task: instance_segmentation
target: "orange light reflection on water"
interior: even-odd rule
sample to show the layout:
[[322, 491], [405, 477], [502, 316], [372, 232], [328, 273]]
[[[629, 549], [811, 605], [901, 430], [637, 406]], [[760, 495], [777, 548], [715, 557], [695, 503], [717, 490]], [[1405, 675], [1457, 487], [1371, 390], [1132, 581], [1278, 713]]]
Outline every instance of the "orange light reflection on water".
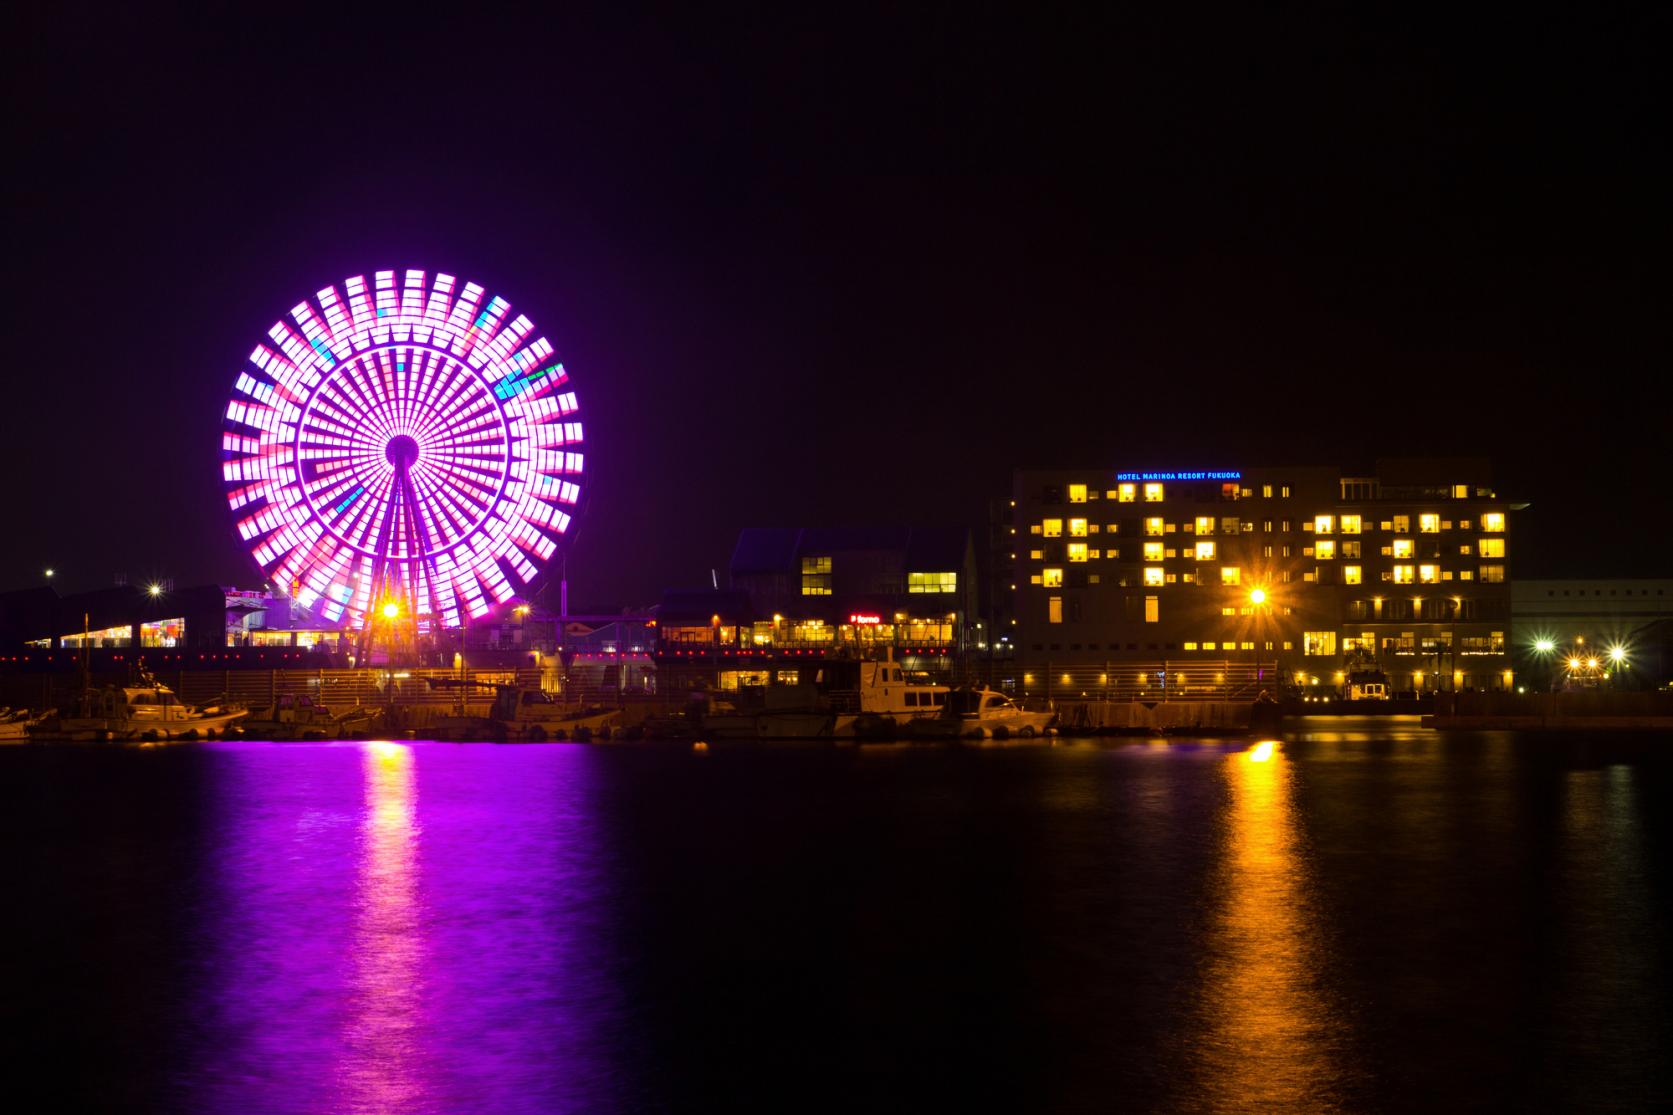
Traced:
[[1318, 986], [1324, 949], [1310, 906], [1309, 868], [1298, 831], [1292, 796], [1294, 772], [1277, 741], [1263, 741], [1222, 764], [1229, 794], [1222, 823], [1221, 863], [1209, 897], [1214, 906], [1205, 937], [1208, 959], [1203, 973], [1194, 1033], [1190, 1036], [1196, 1091], [1191, 1107], [1204, 1110], [1328, 1110], [1338, 1107], [1335, 1048], [1345, 1029]]
[[406, 1111], [423, 1107], [422, 1044], [420, 1040], [420, 999], [422, 992], [422, 941], [416, 870], [415, 780], [412, 749], [400, 743], [373, 741], [362, 746], [365, 788], [360, 875], [356, 903], [349, 1001], [337, 1075], [344, 1111]]

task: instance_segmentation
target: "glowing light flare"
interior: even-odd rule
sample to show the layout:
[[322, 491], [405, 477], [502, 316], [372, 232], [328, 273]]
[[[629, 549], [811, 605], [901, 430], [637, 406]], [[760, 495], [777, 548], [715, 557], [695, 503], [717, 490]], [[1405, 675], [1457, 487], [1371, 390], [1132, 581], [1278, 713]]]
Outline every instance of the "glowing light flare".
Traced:
[[1277, 747], [1277, 741], [1267, 740], [1258, 742], [1247, 754], [1248, 761], [1254, 763], [1262, 763], [1270, 761], [1273, 757]]

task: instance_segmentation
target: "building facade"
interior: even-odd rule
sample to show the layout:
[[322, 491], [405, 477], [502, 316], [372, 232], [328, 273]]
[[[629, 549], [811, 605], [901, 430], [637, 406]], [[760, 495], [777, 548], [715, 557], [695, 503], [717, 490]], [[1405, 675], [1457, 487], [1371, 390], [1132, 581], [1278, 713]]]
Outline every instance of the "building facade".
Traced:
[[1494, 491], [1488, 462], [1470, 459], [1399, 459], [1354, 472], [1335, 467], [1263, 467], [1221, 470], [1067, 470], [1018, 472], [1014, 477], [1015, 616], [1019, 685], [1024, 693], [1163, 697], [1207, 692], [1234, 693], [1295, 686], [1319, 693], [1344, 690], [1354, 677], [1381, 675], [1395, 691], [1507, 688], [1511, 683], [1509, 541], [1512, 505]]
[[893, 656], [907, 669], [946, 677], [964, 663], [968, 649], [985, 638], [976, 610], [976, 557], [968, 529], [904, 528], [751, 528], [741, 531], [730, 564], [730, 588], [724, 591], [668, 592], [657, 614], [656, 661], [667, 692], [703, 684], [725, 690], [811, 682], [823, 659]]
[[1611, 681], [1623, 688], [1657, 688], [1673, 678], [1673, 649], [1668, 645], [1673, 631], [1673, 579], [1564, 579], [1519, 581], [1512, 586], [1512, 648], [1518, 672], [1532, 687], [1541, 689]]

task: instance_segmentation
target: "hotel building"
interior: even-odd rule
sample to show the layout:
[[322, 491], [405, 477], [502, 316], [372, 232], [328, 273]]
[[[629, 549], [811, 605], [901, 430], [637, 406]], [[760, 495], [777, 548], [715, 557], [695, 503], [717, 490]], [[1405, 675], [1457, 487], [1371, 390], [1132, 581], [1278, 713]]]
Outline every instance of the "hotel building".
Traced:
[[1471, 459], [1390, 459], [1358, 472], [1332, 467], [1259, 467], [1216, 471], [1104, 470], [1019, 471], [1014, 477], [1015, 637], [1018, 681], [1023, 692], [1116, 697], [1238, 693], [1295, 685], [1319, 693], [1343, 689], [1353, 677], [1381, 674], [1393, 690], [1506, 689], [1513, 681], [1506, 637], [1510, 627], [1509, 521], [1513, 506], [1494, 491], [1488, 462]]

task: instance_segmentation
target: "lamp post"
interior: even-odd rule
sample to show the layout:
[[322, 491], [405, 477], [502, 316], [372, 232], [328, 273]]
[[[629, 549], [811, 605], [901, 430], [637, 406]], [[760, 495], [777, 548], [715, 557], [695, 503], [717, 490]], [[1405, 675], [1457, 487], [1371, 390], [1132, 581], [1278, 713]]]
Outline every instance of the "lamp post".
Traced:
[[1261, 637], [1264, 629], [1261, 621], [1267, 601], [1267, 592], [1262, 588], [1257, 586], [1251, 589], [1249, 596], [1255, 619], [1255, 656], [1256, 676], [1255, 680], [1258, 688], [1261, 681]]

